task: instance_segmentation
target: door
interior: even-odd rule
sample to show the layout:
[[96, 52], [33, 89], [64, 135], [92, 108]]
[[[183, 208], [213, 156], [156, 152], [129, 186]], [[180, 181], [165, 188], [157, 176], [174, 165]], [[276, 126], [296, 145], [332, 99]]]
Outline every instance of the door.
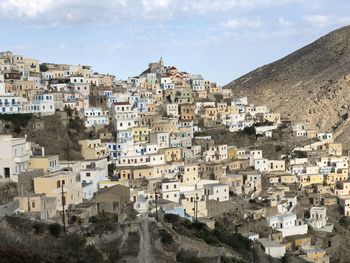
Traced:
[[4, 174], [5, 178], [9, 178], [10, 176], [10, 168], [9, 167], [5, 167], [4, 170]]

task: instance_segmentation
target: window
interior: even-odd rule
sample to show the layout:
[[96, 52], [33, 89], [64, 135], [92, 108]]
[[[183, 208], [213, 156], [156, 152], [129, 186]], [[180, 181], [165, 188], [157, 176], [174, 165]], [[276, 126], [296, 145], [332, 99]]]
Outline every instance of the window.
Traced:
[[119, 202], [113, 202], [113, 211], [117, 211], [119, 208]]
[[35, 202], [32, 202], [32, 208], [35, 208]]

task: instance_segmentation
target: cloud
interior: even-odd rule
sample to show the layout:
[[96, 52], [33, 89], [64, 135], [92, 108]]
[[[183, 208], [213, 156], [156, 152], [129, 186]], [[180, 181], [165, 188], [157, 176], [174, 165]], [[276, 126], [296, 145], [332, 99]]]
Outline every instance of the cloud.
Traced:
[[143, 0], [142, 3], [146, 10], [152, 10], [157, 9], [166, 8], [171, 4], [171, 0]]
[[222, 26], [229, 29], [234, 30], [241, 28], [257, 28], [262, 26], [263, 24], [260, 20], [260, 19], [255, 20], [251, 20], [244, 18], [242, 19], [232, 19], [222, 24]]
[[78, 24], [96, 24], [115, 23], [133, 20], [140, 21], [147, 19], [166, 19], [180, 15], [192, 16], [194, 14], [213, 14], [221, 12], [226, 12], [244, 10], [248, 10], [288, 4], [301, 1], [299, 0], [106, 0], [102, 1], [92, 0], [0, 0], [0, 21], [11, 21], [44, 26], [52, 26]]
[[307, 15], [309, 16], [304, 16], [303, 19], [312, 26], [317, 27], [323, 27], [327, 26], [329, 22], [329, 18], [327, 16], [323, 15]]
[[282, 27], [290, 27], [294, 24], [293, 23], [289, 21], [282, 17], [281, 17], [279, 18], [278, 19], [278, 24]]

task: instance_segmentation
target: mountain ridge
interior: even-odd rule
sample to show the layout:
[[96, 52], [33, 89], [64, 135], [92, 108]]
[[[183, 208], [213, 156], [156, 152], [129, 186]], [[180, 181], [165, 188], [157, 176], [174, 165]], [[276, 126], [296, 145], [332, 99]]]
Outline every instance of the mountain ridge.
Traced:
[[234, 96], [247, 96], [252, 103], [266, 105], [276, 112], [280, 112], [282, 116], [287, 116], [294, 121], [301, 121], [309, 123], [320, 131], [332, 131], [334, 126], [344, 119], [345, 114], [349, 112], [350, 106], [350, 25], [331, 32], [300, 49], [272, 63], [265, 65], [254, 70], [233, 81], [224, 87], [232, 90]]

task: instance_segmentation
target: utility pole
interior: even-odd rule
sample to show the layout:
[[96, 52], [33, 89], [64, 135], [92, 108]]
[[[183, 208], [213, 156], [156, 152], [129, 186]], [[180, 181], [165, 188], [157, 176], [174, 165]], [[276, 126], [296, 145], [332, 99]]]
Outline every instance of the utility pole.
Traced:
[[61, 188], [61, 194], [62, 210], [62, 219], [64, 232], [66, 235], [66, 231], [65, 216], [65, 206], [64, 191], [64, 184], [62, 181]]
[[196, 194], [196, 198], [195, 202], [196, 206], [195, 213], [195, 219], [197, 222], [198, 218], [198, 194]]
[[20, 197], [23, 198], [24, 197], [23, 190], [23, 183], [20, 183]]
[[193, 206], [194, 213], [193, 211], [193, 216], [195, 219], [196, 221], [196, 200], [194, 196], [193, 199], [193, 204], [194, 208]]
[[68, 162], [69, 160], [69, 152], [68, 141], [66, 144], [66, 158]]
[[157, 191], [157, 187], [156, 185], [155, 192], [155, 198], [156, 212], [156, 220], [158, 223], [158, 211], [157, 198], [158, 200]]

